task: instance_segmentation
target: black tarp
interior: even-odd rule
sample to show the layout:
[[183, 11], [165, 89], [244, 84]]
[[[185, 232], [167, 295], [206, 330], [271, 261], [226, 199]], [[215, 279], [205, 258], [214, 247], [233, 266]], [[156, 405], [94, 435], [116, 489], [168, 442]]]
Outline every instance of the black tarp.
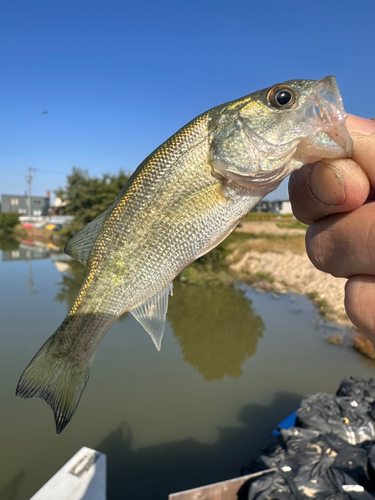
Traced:
[[302, 401], [297, 413], [295, 425], [288, 429], [280, 429], [280, 435], [273, 438], [263, 452], [256, 466], [257, 470], [276, 469], [276, 471], [249, 481], [246, 488], [248, 500], [326, 500], [374, 499], [375, 495], [375, 405], [375, 381], [371, 379], [367, 381], [356, 377], [349, 377], [341, 383], [336, 396], [325, 393], [319, 393], [306, 396]]

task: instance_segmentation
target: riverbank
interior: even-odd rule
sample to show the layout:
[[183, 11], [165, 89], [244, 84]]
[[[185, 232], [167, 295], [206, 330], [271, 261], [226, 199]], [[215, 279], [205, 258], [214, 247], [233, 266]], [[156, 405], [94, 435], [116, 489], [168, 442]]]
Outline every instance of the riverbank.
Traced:
[[333, 277], [316, 269], [307, 257], [304, 241], [306, 229], [297, 229], [287, 223], [263, 222], [245, 222], [235, 232], [240, 233], [249, 233], [252, 237], [236, 246], [230, 245], [231, 252], [226, 256], [229, 269], [243, 280], [251, 283], [253, 287], [266, 292], [272, 291], [278, 294], [283, 294], [292, 292], [308, 296], [316, 305], [321, 313], [325, 318], [350, 328], [353, 333], [351, 339], [335, 338], [327, 338], [332, 343], [341, 344], [348, 340], [358, 351], [375, 360], [375, 351], [371, 342], [352, 324], [345, 311], [344, 300], [346, 279]]
[[295, 293], [306, 295], [318, 306], [322, 314], [329, 319], [349, 327], [353, 326], [345, 312], [343, 301], [344, 295], [345, 279], [337, 279], [316, 269], [311, 263], [307, 256], [305, 246], [305, 237], [306, 229], [294, 226], [293, 221], [284, 222], [272, 221], [243, 221], [230, 236], [214, 250], [184, 270], [180, 280], [199, 285], [208, 283], [217, 284], [232, 284], [238, 281], [243, 281], [257, 289], [266, 292], [273, 292], [278, 294]]
[[45, 243], [53, 243], [63, 248], [68, 240], [68, 238], [61, 235], [59, 232], [51, 230], [43, 229], [30, 228], [26, 228], [20, 225], [15, 228], [13, 233], [13, 237], [19, 240], [24, 240], [37, 241]]

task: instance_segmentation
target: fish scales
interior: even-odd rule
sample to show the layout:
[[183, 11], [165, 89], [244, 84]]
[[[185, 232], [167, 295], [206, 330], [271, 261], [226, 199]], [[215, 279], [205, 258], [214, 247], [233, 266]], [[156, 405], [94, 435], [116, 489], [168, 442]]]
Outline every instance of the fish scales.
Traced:
[[111, 206], [72, 238], [65, 250], [87, 266], [87, 276], [76, 300], [64, 321], [37, 353], [22, 375], [16, 393], [21, 397], [42, 397], [54, 410], [57, 433], [61, 432], [73, 415], [89, 376], [91, 365], [100, 342], [110, 327], [123, 312], [130, 311], [150, 335], [159, 350], [163, 334], [168, 300], [172, 281], [184, 267], [219, 244], [234, 228], [240, 219], [263, 197], [278, 186], [287, 175], [304, 164], [326, 157], [351, 156], [352, 142], [345, 125], [346, 116], [334, 77], [327, 77], [321, 80], [292, 80], [257, 92], [207, 111], [187, 124], [146, 158], [137, 169]]
[[[114, 273], [115, 279], [120, 276], [118, 299], [118, 313], [137, 307], [168, 284], [180, 270], [200, 254], [204, 253], [212, 246], [212, 242], [222, 238], [223, 231], [229, 231], [237, 221], [247, 210], [251, 196], [239, 197], [235, 200], [227, 199], [224, 195], [222, 183], [211, 174], [212, 168], [208, 160], [210, 143], [207, 124], [210, 117], [203, 117], [198, 122], [194, 121], [187, 130], [183, 129], [174, 142], [163, 147], [154, 154], [143, 167], [143, 171], [131, 186], [131, 188], [117, 205], [103, 226], [103, 236], [99, 237], [92, 253], [93, 264], [89, 264], [89, 272], [95, 274], [107, 269]], [[110, 243], [118, 250], [109, 255], [106, 246], [108, 234], [116, 234], [116, 241]], [[181, 143], [191, 145], [180, 151]], [[147, 237], [148, 233], [153, 235], [151, 242]], [[128, 254], [133, 256], [131, 262], [127, 258]], [[108, 283], [103, 283], [103, 288], [107, 287]], [[181, 162], [185, 168], [180, 168]], [[199, 234], [199, 238], [192, 237]], [[145, 193], [143, 197], [138, 194]]]

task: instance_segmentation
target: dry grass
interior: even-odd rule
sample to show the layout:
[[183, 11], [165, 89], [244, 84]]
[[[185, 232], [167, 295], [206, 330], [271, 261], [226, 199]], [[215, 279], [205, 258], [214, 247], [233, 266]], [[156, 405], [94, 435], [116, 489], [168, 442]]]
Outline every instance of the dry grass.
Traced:
[[300, 254], [306, 253], [305, 246], [305, 239], [303, 235], [299, 236], [292, 236], [287, 238], [283, 237], [263, 238], [253, 238], [243, 241], [240, 243], [235, 243], [228, 245], [228, 250], [235, 252], [235, 260], [238, 261], [247, 252], [253, 250], [263, 253], [267, 252], [284, 253], [285, 251], [289, 251]]
[[328, 342], [334, 345], [343, 345], [344, 341], [344, 337], [340, 335], [334, 335], [332, 336], [328, 336], [327, 339]]
[[366, 356], [371, 359], [375, 359], [375, 350], [373, 345], [361, 332], [357, 331], [353, 336], [352, 339], [353, 347]]

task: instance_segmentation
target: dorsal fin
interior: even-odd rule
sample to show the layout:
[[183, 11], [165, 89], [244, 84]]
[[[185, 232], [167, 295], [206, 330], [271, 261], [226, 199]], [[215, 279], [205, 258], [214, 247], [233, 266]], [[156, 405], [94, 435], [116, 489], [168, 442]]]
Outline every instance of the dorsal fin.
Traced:
[[160, 351], [162, 338], [164, 333], [166, 314], [168, 306], [168, 294], [173, 295], [173, 285], [172, 282], [145, 303], [130, 312], [145, 329], [151, 337], [157, 349]]
[[111, 209], [108, 209], [102, 213], [76, 233], [68, 242], [63, 251], [86, 266], [93, 246]]

